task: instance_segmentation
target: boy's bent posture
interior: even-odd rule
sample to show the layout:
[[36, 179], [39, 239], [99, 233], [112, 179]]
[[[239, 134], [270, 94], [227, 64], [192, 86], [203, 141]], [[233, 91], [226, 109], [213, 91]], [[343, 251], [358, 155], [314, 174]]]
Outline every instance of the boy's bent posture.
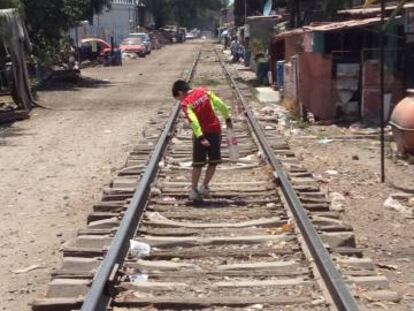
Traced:
[[[190, 199], [196, 201], [202, 200], [202, 196], [208, 196], [209, 192], [209, 184], [214, 175], [217, 165], [221, 163], [221, 125], [216, 113], [218, 112], [225, 118], [227, 127], [232, 128], [232, 124], [229, 107], [219, 98], [214, 93], [202, 88], [192, 89], [187, 82], [180, 80], [174, 83], [172, 92], [174, 97], [181, 101], [181, 106], [193, 130], [193, 158], [192, 189], [190, 195]], [[208, 158], [208, 166], [204, 182], [199, 189], [198, 186], [203, 166], [207, 164], [207, 156]]]

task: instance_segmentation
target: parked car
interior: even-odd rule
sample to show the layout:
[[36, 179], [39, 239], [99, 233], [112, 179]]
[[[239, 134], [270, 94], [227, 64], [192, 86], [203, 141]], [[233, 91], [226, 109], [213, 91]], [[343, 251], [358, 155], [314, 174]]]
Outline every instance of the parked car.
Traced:
[[123, 40], [120, 45], [120, 50], [124, 53], [134, 53], [141, 57], [145, 57], [147, 54], [145, 44], [142, 38], [138, 37], [128, 37]]
[[129, 38], [140, 38], [142, 39], [145, 46], [146, 51], [145, 49], [146, 54], [151, 54], [152, 48], [151, 38], [150, 37], [148, 33], [131, 33], [126, 37]]
[[186, 35], [186, 40], [192, 40], [196, 38], [194, 34], [192, 32], [188, 32]]
[[160, 29], [160, 30], [167, 35], [170, 39], [171, 43], [176, 43], [177, 41], [177, 28], [174, 26], [166, 26]]
[[199, 30], [195, 28], [195, 29], [192, 30], [186, 33], [186, 39], [189, 40], [200, 38], [201, 34], [200, 30]]
[[81, 40], [79, 50], [80, 48], [80, 55], [81, 61], [88, 60], [92, 61], [97, 60], [108, 57], [112, 53], [112, 48], [110, 44], [104, 40], [97, 38], [86, 38]]

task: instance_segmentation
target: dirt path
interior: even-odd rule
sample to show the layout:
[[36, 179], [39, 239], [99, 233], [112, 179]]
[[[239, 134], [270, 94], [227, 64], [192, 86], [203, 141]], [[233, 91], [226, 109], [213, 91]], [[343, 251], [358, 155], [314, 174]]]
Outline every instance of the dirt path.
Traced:
[[401, 192], [390, 186], [390, 180], [393, 184], [406, 188], [414, 188], [413, 176], [414, 172], [414, 166], [397, 164], [388, 159], [386, 164], [387, 172], [387, 184], [380, 184], [380, 157], [379, 142], [374, 140], [346, 141], [334, 141], [326, 145], [319, 142], [322, 137], [328, 138], [349, 133], [349, 129], [341, 129], [334, 126], [328, 127], [314, 126], [300, 131], [298, 135], [292, 137], [290, 143], [296, 153], [303, 159], [303, 163], [321, 179], [322, 185], [329, 193], [338, 193], [344, 197], [345, 217], [347, 222], [353, 226], [356, 234], [358, 247], [362, 248], [367, 256], [371, 257], [385, 276], [390, 280], [392, 288], [400, 293], [408, 310], [414, 310], [414, 233], [413, 228], [414, 218], [384, 207], [384, 203], [390, 195]]
[[170, 84], [189, 68], [195, 56], [195, 44], [169, 46], [153, 53], [150, 57], [129, 62], [122, 68], [99, 68], [84, 70], [83, 75], [101, 81], [84, 87], [40, 93], [40, 103], [50, 109], [33, 111], [31, 119], [11, 126], [0, 128], [0, 217], [2, 221], [0, 228], [0, 310], [17, 311], [29, 310], [28, 303], [44, 292], [50, 274], [60, 261], [59, 248], [75, 230], [84, 226], [87, 214], [100, 193], [100, 188], [109, 181], [112, 173], [122, 166], [128, 151], [139, 138], [142, 126], [161, 106], [171, 104]]

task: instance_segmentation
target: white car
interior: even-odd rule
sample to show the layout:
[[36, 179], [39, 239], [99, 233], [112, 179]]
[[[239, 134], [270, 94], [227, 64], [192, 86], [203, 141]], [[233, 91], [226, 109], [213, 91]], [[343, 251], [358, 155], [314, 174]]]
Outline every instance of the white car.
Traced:
[[190, 40], [195, 39], [195, 37], [193, 33], [189, 32], [186, 34], [186, 40]]

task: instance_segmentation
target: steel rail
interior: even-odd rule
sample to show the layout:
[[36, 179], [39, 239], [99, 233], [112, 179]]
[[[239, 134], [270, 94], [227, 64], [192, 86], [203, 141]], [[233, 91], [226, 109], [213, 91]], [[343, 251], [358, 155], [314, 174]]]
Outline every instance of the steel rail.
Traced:
[[324, 246], [320, 238], [318, 233], [312, 224], [297, 194], [289, 180], [282, 163], [276, 156], [267, 140], [265, 135], [261, 127], [257, 121], [250, 107], [244, 98], [236, 82], [230, 73], [216, 49], [215, 51], [225, 74], [230, 81], [239, 99], [242, 104], [249, 123], [261, 147], [268, 162], [275, 171], [280, 182], [281, 188], [289, 207], [295, 218], [300, 231], [314, 259], [318, 269], [337, 308], [341, 311], [357, 311], [359, 308], [355, 299], [348, 289], [341, 275], [336, 268], [332, 260], [330, 255]]
[[[179, 115], [180, 107], [178, 102], [176, 102], [171, 115], [156, 145], [149, 162], [127, 209], [109, 250], [99, 268], [91, 287], [86, 296], [82, 306], [81, 311], [105, 311], [111, 302], [113, 294], [112, 281], [111, 279], [118, 268], [121, 267], [129, 250], [129, 240], [134, 236], [145, 208], [150, 191], [150, 187], [155, 178], [159, 168], [159, 163], [165, 151]], [[192, 80], [192, 79], [201, 54], [201, 49], [191, 67], [186, 77], [187, 82]]]

